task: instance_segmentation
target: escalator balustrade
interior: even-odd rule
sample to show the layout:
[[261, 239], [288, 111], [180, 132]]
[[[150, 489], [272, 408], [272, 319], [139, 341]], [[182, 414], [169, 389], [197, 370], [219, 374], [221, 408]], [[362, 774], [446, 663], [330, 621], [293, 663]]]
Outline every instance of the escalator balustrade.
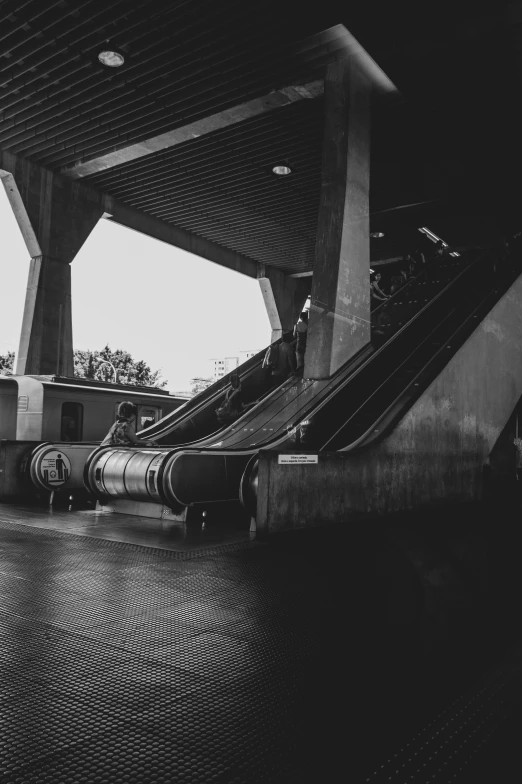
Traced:
[[[452, 266], [453, 281], [449, 269], [443, 274], [437, 270], [430, 271], [433, 299], [426, 304], [414, 295], [415, 288], [428, 280], [426, 272], [399, 291], [396, 300], [405, 304], [413, 315], [409, 323], [402, 326], [391, 318], [390, 336], [381, 347], [368, 346], [330, 379], [316, 382], [304, 379], [284, 385], [246, 416], [236, 428], [232, 427], [219, 436], [220, 440], [209, 439], [199, 444], [188, 444], [172, 451], [167, 462], [162, 461], [161, 496], [182, 505], [238, 498], [241, 472], [259, 448], [285, 449], [294, 445], [298, 432], [317, 449], [332, 448], [333, 439], [337, 440], [342, 450], [351, 439], [356, 439], [368, 431], [379, 417], [402, 393], [421, 370], [423, 363], [431, 352], [438, 352], [454, 325], [455, 315], [470, 288], [470, 277], [483, 268], [470, 258]], [[300, 427], [306, 419], [307, 427]]]

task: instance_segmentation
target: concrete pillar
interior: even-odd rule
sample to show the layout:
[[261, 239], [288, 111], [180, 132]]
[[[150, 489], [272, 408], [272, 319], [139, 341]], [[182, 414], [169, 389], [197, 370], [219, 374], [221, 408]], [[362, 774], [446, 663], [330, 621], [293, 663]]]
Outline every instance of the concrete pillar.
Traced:
[[281, 337], [283, 332], [292, 330], [310, 294], [312, 277], [292, 278], [286, 275], [279, 270], [259, 264], [258, 279], [270, 322], [272, 333], [271, 341], [273, 342]]
[[344, 59], [328, 66], [325, 82], [325, 125], [322, 166], [322, 182], [307, 347], [305, 359], [304, 377], [314, 379], [328, 378], [370, 340], [369, 255], [369, 184], [370, 162], [370, 82], [353, 59]]
[[104, 212], [103, 195], [69, 181], [31, 163], [2, 151], [0, 176], [30, 254], [31, 258], [19, 349], [16, 358], [15, 374], [74, 375], [71, 300], [71, 275], [70, 264]]
[[53, 374], [67, 376], [74, 376], [72, 331], [71, 292], [71, 270], [69, 264], [46, 256], [40, 256], [31, 259], [19, 348], [16, 357], [16, 373], [21, 375], [26, 374]]

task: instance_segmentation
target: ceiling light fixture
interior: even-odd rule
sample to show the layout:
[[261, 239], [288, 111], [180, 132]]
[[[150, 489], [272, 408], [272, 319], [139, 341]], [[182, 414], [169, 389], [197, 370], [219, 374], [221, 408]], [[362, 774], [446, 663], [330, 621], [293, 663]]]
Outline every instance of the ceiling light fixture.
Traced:
[[292, 173], [292, 169], [286, 164], [279, 164], [272, 167], [272, 171], [275, 175], [282, 176], [286, 176]]
[[100, 63], [105, 66], [111, 68], [119, 68], [125, 63], [125, 53], [119, 49], [107, 43], [107, 45], [99, 49], [97, 56]]
[[381, 238], [385, 236], [385, 235], [383, 232], [378, 231], [370, 233], [370, 237], [373, 238]]

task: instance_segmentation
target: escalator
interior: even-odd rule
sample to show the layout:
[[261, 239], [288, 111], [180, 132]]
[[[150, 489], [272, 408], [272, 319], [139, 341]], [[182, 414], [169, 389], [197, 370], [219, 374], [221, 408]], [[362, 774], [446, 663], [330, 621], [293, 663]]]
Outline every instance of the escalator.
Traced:
[[[215, 411], [223, 401], [233, 373], [237, 373], [241, 381], [244, 402], [248, 403], [257, 400], [263, 400], [278, 384], [262, 366], [266, 350], [263, 350], [232, 371], [154, 424], [139, 432], [138, 436], [144, 440], [152, 439], [160, 445], [165, 443], [171, 445], [191, 443], [218, 433], [224, 428], [218, 422]], [[69, 493], [73, 491], [77, 494], [84, 489], [83, 473], [86, 461], [99, 444], [86, 442], [74, 443], [43, 442], [29, 451], [21, 462], [20, 469], [25, 490]], [[68, 480], [58, 486], [51, 484], [42, 467], [48, 457], [58, 452], [67, 465]]]
[[249, 403], [255, 400], [262, 399], [273, 389], [270, 378], [262, 366], [266, 348], [231, 372], [224, 376], [165, 417], [137, 434], [143, 440], [153, 440], [160, 444], [176, 445], [196, 441], [222, 429], [216, 418], [215, 411], [223, 401], [232, 375], [236, 373], [240, 376], [244, 402]]
[[[374, 345], [367, 346], [327, 381], [289, 380], [239, 420], [219, 433], [217, 438], [205, 438], [196, 443], [165, 450], [148, 450], [149, 457], [143, 460], [125, 450], [106, 447], [93, 453], [86, 467], [85, 479], [92, 492], [101, 499], [116, 496], [163, 503], [176, 511], [193, 504], [238, 499], [241, 482], [247, 463], [254, 462], [258, 450], [295, 448], [296, 429], [306, 423], [305, 448], [314, 450], [355, 448], [366, 439], [381, 437], [384, 433], [422, 391], [439, 367], [448, 360], [475, 327], [518, 274], [516, 269], [496, 270], [493, 259], [486, 254], [453, 258], [430, 265], [371, 316], [379, 336]], [[124, 473], [129, 479], [128, 488], [122, 478]]]

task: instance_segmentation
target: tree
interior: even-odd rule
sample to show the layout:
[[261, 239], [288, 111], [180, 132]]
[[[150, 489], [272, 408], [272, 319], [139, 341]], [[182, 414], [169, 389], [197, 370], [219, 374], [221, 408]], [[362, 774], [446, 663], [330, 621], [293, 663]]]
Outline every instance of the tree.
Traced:
[[[120, 349], [112, 351], [108, 345], [100, 351], [94, 351], [78, 349], [74, 351], [74, 373], [75, 377], [109, 382], [114, 380], [114, 372], [110, 365], [101, 363], [108, 360], [116, 369], [118, 382], [123, 384], [155, 387], [162, 388], [166, 386], [167, 381], [161, 381], [161, 371], [151, 371], [150, 367], [142, 360], [134, 360], [128, 352]], [[0, 355], [0, 373], [11, 375], [13, 370], [15, 354], [10, 351], [4, 355]]]
[[135, 360], [127, 351], [120, 349], [112, 350], [107, 344], [101, 351], [79, 350], [74, 351], [74, 373], [76, 377], [91, 379], [108, 382], [114, 381], [114, 372], [111, 366], [103, 362], [110, 362], [116, 369], [118, 383], [143, 386], [151, 386], [161, 388], [165, 387], [167, 382], [161, 380], [161, 370], [154, 371], [142, 360]]
[[210, 378], [204, 378], [199, 377], [191, 379], [190, 384], [190, 388], [193, 395], [196, 395], [203, 391], [207, 388], [214, 383], [214, 379]]
[[0, 356], [0, 373], [6, 375], [12, 375], [14, 366], [15, 352], [9, 351], [5, 354]]

